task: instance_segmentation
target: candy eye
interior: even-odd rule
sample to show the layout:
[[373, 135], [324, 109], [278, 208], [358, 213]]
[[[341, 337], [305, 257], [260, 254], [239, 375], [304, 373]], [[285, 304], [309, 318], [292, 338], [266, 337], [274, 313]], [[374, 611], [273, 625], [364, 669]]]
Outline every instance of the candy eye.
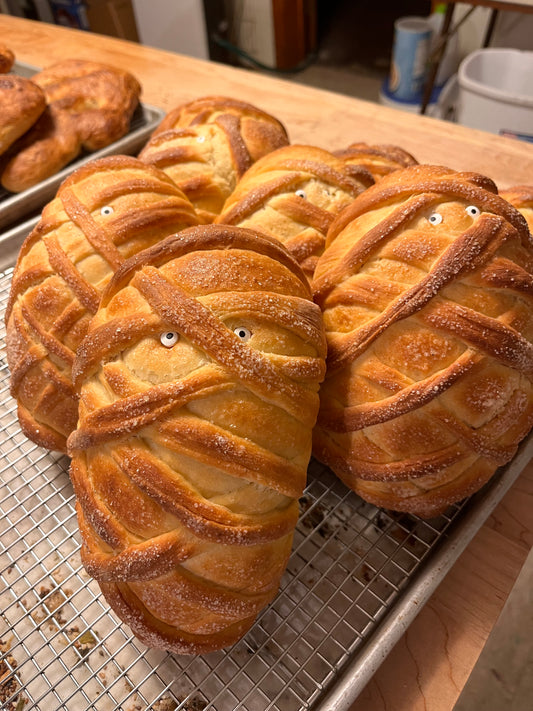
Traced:
[[179, 338], [179, 333], [170, 331], [161, 334], [160, 339], [163, 346], [170, 348], [178, 342]]
[[113, 214], [114, 210], [111, 206], [103, 206], [100, 211], [102, 216], [108, 216], [112, 214]]
[[304, 190], [303, 190], [300, 189], [295, 191], [295, 195], [303, 199], [306, 199], [306, 194]]
[[480, 214], [480, 210], [477, 206], [471, 205], [466, 208], [466, 210], [467, 214], [472, 217], [478, 217]]
[[247, 328], [240, 326], [236, 328], [235, 328], [233, 332], [244, 342], [248, 341], [251, 338], [252, 334]]
[[436, 225], [440, 224], [443, 220], [443, 218], [441, 214], [436, 212], [436, 213], [431, 214], [428, 219], [429, 219], [429, 221], [432, 225]]
[[197, 137], [197, 141], [198, 143], [202, 143], [205, 142], [205, 136], [201, 135]]

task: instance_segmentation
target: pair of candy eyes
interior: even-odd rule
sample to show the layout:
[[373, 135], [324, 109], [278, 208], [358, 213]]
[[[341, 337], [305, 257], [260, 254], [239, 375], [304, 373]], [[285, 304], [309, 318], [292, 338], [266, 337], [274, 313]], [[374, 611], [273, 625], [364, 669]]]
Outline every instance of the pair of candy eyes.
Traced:
[[[163, 346], [170, 348], [174, 346], [178, 342], [179, 338], [179, 333], [171, 331], [161, 333], [160, 340]], [[233, 329], [233, 332], [244, 342], [248, 341], [251, 338], [252, 334], [247, 328], [240, 326]]]
[[[114, 210], [112, 206], [103, 206], [100, 211], [101, 215], [105, 217], [109, 216], [114, 213]], [[296, 192], [295, 190], [295, 195], [305, 200], [306, 196], [306, 195], [305, 191], [301, 190], [297, 190]]]
[[[437, 225], [443, 222], [443, 217], [441, 213], [435, 212], [429, 216], [428, 221], [433, 225]], [[471, 205], [465, 208], [466, 213], [471, 217], [474, 218], [479, 216], [481, 212], [479, 208], [473, 205]]]

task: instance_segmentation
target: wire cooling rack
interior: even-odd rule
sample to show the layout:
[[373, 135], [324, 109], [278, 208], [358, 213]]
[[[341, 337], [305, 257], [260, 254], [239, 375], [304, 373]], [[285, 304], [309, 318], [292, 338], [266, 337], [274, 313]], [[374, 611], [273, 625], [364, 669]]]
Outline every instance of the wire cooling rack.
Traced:
[[[289, 711], [346, 709], [372, 672], [372, 645], [386, 651], [400, 635], [399, 620], [409, 623], [421, 584], [427, 597], [460, 551], [449, 554], [452, 541], [460, 536], [463, 548], [490, 510], [485, 502], [472, 523], [471, 501], [451, 508], [446, 514], [428, 522], [409, 515], [393, 515], [363, 502], [326, 469], [312, 460], [292, 553], [278, 596], [239, 643], [227, 650], [197, 657], [178, 656], [146, 648], [119, 622], [82, 566], [73, 492], [68, 475], [69, 459], [37, 447], [20, 434], [14, 401], [10, 398], [3, 331], [0, 335], [0, 470], [0, 611], [0, 699], [5, 710], [130, 711], [204, 711]], [[0, 273], [1, 314], [9, 291], [12, 267]], [[471, 529], [466, 534], [456, 530], [466, 517]], [[432, 564], [444, 549], [446, 561]], [[493, 507], [501, 493], [490, 494]], [[342, 680], [339, 699], [334, 696]]]

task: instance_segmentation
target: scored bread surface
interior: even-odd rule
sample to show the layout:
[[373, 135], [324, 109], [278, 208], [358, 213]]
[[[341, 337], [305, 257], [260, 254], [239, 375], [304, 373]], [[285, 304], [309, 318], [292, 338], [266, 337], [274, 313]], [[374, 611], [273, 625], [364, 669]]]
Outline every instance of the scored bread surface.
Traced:
[[228, 198], [216, 222], [256, 229], [277, 239], [285, 245], [311, 280], [318, 259], [324, 250], [326, 234], [335, 216], [369, 185], [373, 184], [373, 179], [365, 169], [356, 177], [346, 175], [343, 162], [327, 151], [317, 147], [293, 144], [270, 153], [257, 161], [242, 177], [233, 193]]
[[115, 275], [75, 359], [74, 378], [81, 391], [79, 425], [68, 441], [83, 546], [81, 555], [86, 569], [95, 577], [110, 605], [144, 643], [182, 653], [208, 652], [234, 643], [246, 632], [261, 609], [275, 596], [289, 555], [311, 449], [311, 434], [318, 409], [318, 388], [325, 371], [325, 341], [320, 310], [314, 305], [304, 274], [280, 244], [250, 230], [224, 226], [206, 225], [185, 230], [126, 262]]
[[145, 165], [135, 158], [116, 156], [90, 162], [73, 173], [60, 187], [56, 196], [43, 210], [40, 221], [22, 245], [14, 272], [6, 315], [6, 339], [11, 391], [17, 401], [19, 419], [24, 433], [32, 440], [49, 449], [65, 451], [66, 438], [76, 426], [78, 405], [71, 378], [71, 370], [76, 350], [86, 332], [89, 321], [98, 308], [101, 293], [115, 271], [125, 259], [174, 232], [199, 222], [189, 201], [164, 173]]
[[501, 465], [509, 461], [533, 424], [533, 243], [523, 216], [499, 195], [492, 181], [473, 173], [459, 173], [437, 166], [419, 166], [392, 173], [358, 197], [330, 228], [327, 249], [318, 264], [313, 285], [316, 300], [323, 309], [328, 345], [328, 370], [321, 392], [321, 408], [314, 436], [314, 453], [364, 498], [386, 508], [432, 516], [480, 488]]

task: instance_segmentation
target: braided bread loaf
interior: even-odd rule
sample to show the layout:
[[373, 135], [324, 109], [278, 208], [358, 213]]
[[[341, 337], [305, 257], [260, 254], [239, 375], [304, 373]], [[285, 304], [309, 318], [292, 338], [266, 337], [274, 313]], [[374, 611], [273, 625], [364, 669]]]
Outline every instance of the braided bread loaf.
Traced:
[[344, 161], [348, 173], [357, 177], [364, 170], [368, 171], [376, 182], [383, 177], [396, 170], [417, 165], [418, 161], [408, 152], [397, 146], [385, 144], [371, 145], [361, 142], [352, 144], [345, 149], [334, 151], [337, 157]]
[[514, 186], [500, 192], [501, 197], [518, 209], [525, 218], [531, 233], [533, 234], [533, 185], [521, 185], [519, 186]]
[[76, 427], [78, 409], [77, 397], [71, 382], [71, 368], [76, 349], [86, 332], [89, 320], [98, 308], [101, 293], [116, 269], [126, 258], [180, 229], [199, 223], [194, 211], [185, 197], [165, 174], [133, 158], [118, 156], [93, 161], [78, 169], [61, 185], [55, 198], [44, 209], [39, 223], [22, 245], [14, 273], [6, 316], [7, 356], [11, 374], [11, 391], [18, 404], [18, 415], [22, 429], [29, 438], [48, 449], [65, 451], [67, 435]]
[[365, 170], [358, 179], [346, 176], [343, 163], [330, 153], [318, 147], [299, 145], [291, 145], [274, 151], [256, 162], [241, 179], [236, 188], [226, 201], [217, 222], [256, 229], [280, 240], [288, 249], [311, 280], [318, 258], [324, 250], [326, 232], [335, 216], [374, 180]]
[[419, 166], [392, 173], [360, 196], [331, 226], [327, 248], [317, 267], [314, 282], [315, 299], [323, 309], [328, 345], [328, 372], [321, 390], [321, 408], [314, 436], [314, 454], [332, 468], [347, 485], [373, 504], [430, 517], [475, 491], [492, 476], [497, 467], [508, 461], [533, 424], [533, 244], [522, 215], [497, 195], [493, 182], [481, 176], [433, 166]]
[[110, 605], [144, 643], [182, 653], [199, 653], [219, 649], [238, 640], [277, 591], [289, 555], [311, 448], [311, 434], [318, 408], [318, 386], [325, 373], [325, 343], [321, 315], [302, 272], [279, 243], [246, 229], [206, 225], [185, 230], [128, 261], [115, 275], [75, 359], [74, 378], [81, 390], [79, 427], [68, 439], [72, 478], [78, 502], [78, 518], [83, 539], [82, 558], [87, 571], [97, 579]]
[[277, 119], [249, 104], [228, 98], [215, 96], [202, 98], [176, 108], [165, 117], [139, 155], [140, 159], [165, 171], [190, 199], [201, 218], [206, 222], [212, 222], [244, 173], [254, 162], [264, 155], [288, 143], [287, 131]]

